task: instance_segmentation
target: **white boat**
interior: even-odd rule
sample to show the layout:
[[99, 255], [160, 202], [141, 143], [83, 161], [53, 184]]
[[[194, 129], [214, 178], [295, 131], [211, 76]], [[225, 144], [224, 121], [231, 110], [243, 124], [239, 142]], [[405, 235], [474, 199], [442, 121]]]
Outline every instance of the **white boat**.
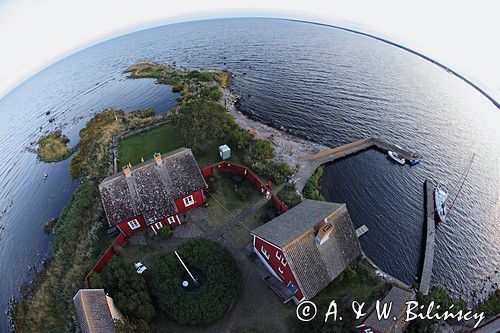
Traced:
[[436, 214], [440, 222], [445, 222], [448, 213], [452, 210], [459, 195], [461, 191], [469, 173], [471, 169], [475, 154], [473, 154], [468, 166], [463, 174], [462, 179], [459, 185], [455, 195], [448, 209], [447, 206], [448, 192], [441, 183], [436, 184], [434, 188], [434, 195], [435, 207]]
[[446, 218], [447, 210], [446, 205], [446, 201], [448, 197], [448, 193], [441, 183], [434, 186], [434, 198], [437, 216], [440, 222], [445, 222]]
[[405, 160], [404, 158], [400, 157], [400, 156], [397, 152], [389, 151], [388, 152], [388, 156], [392, 158], [392, 159], [400, 164], [404, 165], [406, 161]]

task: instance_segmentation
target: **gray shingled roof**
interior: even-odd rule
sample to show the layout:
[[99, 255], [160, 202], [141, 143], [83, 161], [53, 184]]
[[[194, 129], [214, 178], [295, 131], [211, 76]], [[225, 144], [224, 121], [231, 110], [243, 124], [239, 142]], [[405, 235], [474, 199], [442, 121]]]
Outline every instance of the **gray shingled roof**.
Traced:
[[115, 332], [115, 328], [107, 300], [103, 289], [80, 289], [74, 297], [73, 300], [79, 325], [82, 332], [103, 333], [110, 333]]
[[398, 287], [393, 287], [385, 296], [381, 301], [381, 305], [392, 303], [391, 311], [387, 319], [378, 319], [376, 309], [364, 320], [364, 323], [379, 332], [388, 332], [392, 326], [394, 326], [397, 322], [393, 319], [394, 317], [399, 318], [402, 313], [406, 308], [406, 302], [416, 299], [414, 292], [404, 290]]
[[284, 249], [285, 257], [298, 280], [304, 294], [307, 299], [311, 299], [323, 289], [351, 264], [362, 252], [351, 220], [345, 204], [342, 204], [328, 217], [328, 221], [333, 224], [334, 228], [326, 241], [320, 244], [316, 241], [314, 230], [310, 229], [306, 234], [287, 245]]
[[109, 223], [112, 226], [138, 215], [143, 215], [149, 225], [178, 212], [173, 201], [207, 186], [190, 148], [180, 148], [162, 156], [162, 163], [158, 165], [154, 158], [131, 168], [131, 174], [128, 178], [122, 173], [110, 176], [103, 180], [99, 186], [102, 200]]
[[252, 233], [279, 247], [283, 248], [289, 243], [302, 235], [342, 206], [342, 204], [322, 201], [306, 200], [267, 223], [253, 230]]
[[[323, 289], [351, 264], [362, 252], [350, 217], [345, 204], [341, 204], [321, 201], [306, 200], [292, 209], [253, 231], [253, 234], [282, 248], [286, 259], [291, 269], [298, 281], [299, 286], [306, 299], [311, 299]], [[323, 222], [325, 218], [333, 225], [333, 230], [321, 245], [316, 239], [317, 225]]]

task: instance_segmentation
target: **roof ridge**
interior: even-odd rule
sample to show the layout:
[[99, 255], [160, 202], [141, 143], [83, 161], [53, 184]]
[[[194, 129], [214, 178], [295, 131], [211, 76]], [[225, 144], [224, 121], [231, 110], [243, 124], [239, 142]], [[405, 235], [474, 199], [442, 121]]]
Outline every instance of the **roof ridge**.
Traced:
[[137, 185], [135, 180], [135, 176], [131, 173], [129, 177], [124, 177], [125, 180], [130, 194], [132, 199], [131, 203], [135, 212], [139, 211], [138, 210], [138, 198], [139, 196], [137, 192]]

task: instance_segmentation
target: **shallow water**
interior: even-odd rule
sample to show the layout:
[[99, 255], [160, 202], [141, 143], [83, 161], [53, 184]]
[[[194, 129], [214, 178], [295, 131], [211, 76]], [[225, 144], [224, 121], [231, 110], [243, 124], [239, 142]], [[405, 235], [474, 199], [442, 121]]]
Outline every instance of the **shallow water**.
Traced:
[[[470, 299], [491, 280], [482, 281], [498, 271], [499, 245], [500, 113], [488, 100], [462, 81], [424, 60], [397, 48], [366, 37], [327, 27], [288, 21], [265, 19], [226, 19], [177, 24], [143, 31], [110, 40], [75, 54], [46, 69], [27, 81], [0, 101], [0, 286], [1, 331], [7, 330], [4, 310], [21, 283], [33, 277], [27, 268], [49, 255], [49, 237], [44, 234], [42, 226], [60, 211], [77, 184], [69, 178], [68, 162], [46, 164], [37, 160], [32, 144], [42, 133], [60, 127], [75, 145], [79, 130], [94, 113], [108, 107], [131, 109], [153, 107], [158, 112], [166, 112], [175, 102], [176, 96], [168, 87], [154, 84], [153, 80], [127, 80], [122, 71], [136, 61], [156, 61], [195, 69], [227, 69], [235, 74], [234, 90], [243, 97], [242, 107], [261, 121], [286, 128], [296, 134], [331, 146], [335, 146], [372, 135], [401, 145], [424, 155], [424, 163], [415, 167], [395, 165], [375, 150], [327, 166], [322, 183], [329, 200], [346, 202], [356, 227], [365, 224], [371, 229], [361, 240], [363, 249], [382, 269], [410, 284], [417, 273], [421, 250], [423, 211], [423, 179], [447, 180], [452, 189], [474, 151], [476, 158], [468, 180], [447, 222], [438, 229], [433, 282], [445, 286], [455, 295]], [[43, 182], [43, 173], [50, 176]]]

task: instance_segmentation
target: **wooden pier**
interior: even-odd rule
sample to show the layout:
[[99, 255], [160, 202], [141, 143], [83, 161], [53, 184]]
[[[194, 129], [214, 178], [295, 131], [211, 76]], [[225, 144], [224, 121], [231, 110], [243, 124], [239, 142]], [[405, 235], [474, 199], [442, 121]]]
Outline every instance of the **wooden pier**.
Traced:
[[386, 153], [390, 151], [396, 152], [407, 161], [410, 161], [421, 157], [416, 154], [392, 144], [383, 141], [377, 138], [369, 137], [328, 150], [312, 155], [300, 158], [303, 160], [311, 160], [316, 162], [318, 166], [327, 163], [332, 162], [345, 157], [371, 148], [375, 148]]
[[319, 167], [324, 164], [331, 163], [351, 155], [373, 148], [386, 153], [390, 151], [396, 152], [408, 162], [416, 159], [420, 159], [420, 156], [407, 150], [373, 137], [370, 137], [350, 143], [309, 156], [301, 157], [302, 165], [298, 173], [294, 177], [294, 181], [296, 185], [296, 188], [300, 193], [304, 187], [307, 180], [314, 172]]
[[435, 233], [436, 229], [435, 218], [435, 206], [433, 188], [432, 182], [426, 180], [424, 184], [425, 204], [424, 202], [425, 212], [425, 227], [426, 233], [425, 246], [424, 259], [420, 281], [419, 291], [426, 296], [429, 293], [433, 264], [435, 244]]

